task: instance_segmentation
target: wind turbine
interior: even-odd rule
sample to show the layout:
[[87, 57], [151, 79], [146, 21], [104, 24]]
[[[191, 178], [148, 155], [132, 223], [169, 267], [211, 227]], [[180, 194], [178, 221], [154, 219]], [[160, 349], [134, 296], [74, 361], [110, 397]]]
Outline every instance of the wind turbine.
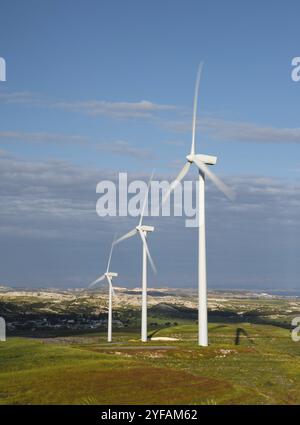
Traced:
[[93, 287], [97, 284], [105, 279], [106, 279], [107, 282], [109, 287], [109, 299], [108, 318], [108, 342], [112, 342], [112, 297], [115, 296], [115, 292], [112, 283], [113, 278], [118, 276], [118, 273], [116, 273], [109, 271], [112, 254], [114, 245], [114, 241], [111, 246], [106, 272], [94, 281], [88, 286], [88, 288], [92, 288]]
[[192, 135], [192, 141], [190, 153], [186, 157], [187, 161], [176, 178], [171, 184], [169, 189], [163, 199], [163, 204], [170, 194], [185, 176], [189, 170], [191, 165], [195, 164], [199, 172], [199, 184], [198, 188], [199, 204], [199, 221], [198, 225], [199, 229], [198, 262], [198, 344], [201, 346], [208, 346], [208, 331], [207, 308], [207, 288], [206, 265], [206, 249], [205, 226], [205, 179], [206, 175], [216, 185], [218, 189], [226, 195], [229, 199], [233, 200], [234, 196], [234, 192], [219, 179], [210, 169], [207, 165], [215, 165], [217, 161], [217, 157], [208, 155], [198, 154], [195, 153], [195, 145], [196, 123], [197, 110], [199, 86], [203, 65], [203, 63], [200, 63], [197, 74], [195, 89], [193, 114]]
[[151, 183], [152, 177], [151, 175], [148, 185], [143, 204], [139, 222], [137, 226], [133, 229], [115, 241], [115, 245], [125, 240], [138, 234], [142, 241], [143, 246], [142, 261], [142, 306], [141, 329], [141, 339], [143, 342], [147, 342], [147, 257], [154, 272], [156, 274], [156, 269], [148, 247], [147, 241], [148, 233], [154, 232], [154, 227], [152, 226], [143, 225], [142, 223], [150, 185]]

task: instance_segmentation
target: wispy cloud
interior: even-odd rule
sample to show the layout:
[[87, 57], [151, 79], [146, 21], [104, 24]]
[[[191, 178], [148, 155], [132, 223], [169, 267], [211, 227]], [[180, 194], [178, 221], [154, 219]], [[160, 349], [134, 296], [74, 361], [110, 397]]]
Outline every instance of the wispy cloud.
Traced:
[[265, 143], [300, 143], [300, 127], [292, 128], [282, 128], [271, 126], [260, 126], [254, 123], [242, 122], [226, 121], [221, 119], [211, 118], [206, 118], [203, 122], [203, 128], [216, 138], [220, 139], [220, 140]]
[[97, 149], [101, 151], [106, 152], [117, 155], [123, 156], [127, 156], [138, 159], [155, 159], [154, 154], [150, 150], [142, 148], [138, 148], [131, 145], [128, 142], [119, 140], [121, 141], [117, 141], [106, 143], [102, 143], [97, 145]]
[[[198, 126], [199, 130], [216, 139], [224, 141], [241, 142], [268, 143], [300, 143], [300, 127], [292, 128], [283, 128], [271, 126], [261, 126], [254, 123], [234, 121], [228, 121], [223, 119], [212, 117], [203, 117], [199, 119]], [[191, 132], [191, 121], [169, 121], [164, 124], [169, 130], [177, 132]]]
[[55, 100], [48, 99], [33, 93], [27, 92], [5, 92], [0, 94], [0, 102], [10, 104], [26, 104], [30, 106], [38, 106], [77, 112], [93, 116], [107, 116], [119, 118], [153, 118], [159, 113], [165, 111], [173, 111], [178, 108], [173, 105], [155, 103], [147, 100], [135, 101], [137, 102], [121, 101], [115, 102], [104, 100], [78, 100], [70, 101], [54, 99]]
[[164, 104], [159, 104], [144, 100], [137, 102], [115, 102], [91, 100], [89, 101], [61, 102], [54, 103], [52, 106], [53, 107], [80, 112], [90, 115], [95, 115], [97, 116], [102, 115], [126, 118], [149, 118], [153, 116], [153, 114], [163, 111], [167, 111], [174, 110], [176, 106]]
[[[119, 118], [130, 119], [134, 118], [147, 120], [156, 119], [155, 123], [174, 132], [191, 132], [191, 119], [185, 119], [187, 110], [174, 105], [167, 104], [160, 104], [145, 100], [134, 102], [123, 101], [115, 102], [104, 100], [76, 100], [72, 101], [60, 100], [55, 99], [51, 100], [30, 92], [2, 92], [0, 95], [0, 102], [8, 104], [19, 104], [31, 106], [58, 109], [66, 111], [71, 111], [92, 116], [106, 116], [114, 118]], [[282, 128], [273, 126], [261, 125], [248, 122], [227, 120], [216, 117], [204, 117], [199, 117], [198, 124], [198, 128], [209, 136], [218, 140], [238, 142], [261, 143], [300, 143], [300, 127], [291, 128], [286, 126]], [[173, 115], [174, 118], [166, 120], [160, 115], [163, 111]]]
[[177, 147], [181, 147], [186, 145], [186, 141], [176, 140], [168, 140], [162, 143], [166, 144], [165, 145]]
[[22, 91], [24, 92], [0, 92], [0, 101], [3, 103], [28, 103], [32, 104], [37, 98], [35, 95], [30, 92]]
[[[114, 155], [125, 156], [144, 160], [155, 159], [155, 155], [149, 149], [136, 147], [130, 144], [129, 142], [120, 140], [100, 143], [89, 143], [89, 138], [79, 135], [42, 132], [32, 132], [10, 131], [0, 131], [0, 142], [7, 142], [11, 141], [18, 142], [24, 142], [46, 144], [57, 144], [61, 145], [70, 144], [78, 144], [80, 145], [85, 144], [86, 148], [94, 149]], [[7, 156], [7, 152], [0, 150], [0, 156]]]
[[24, 141], [28, 142], [41, 143], [85, 143], [89, 140], [83, 136], [77, 135], [72, 135], [55, 133], [41, 132], [31, 132], [9, 131], [0, 131], [0, 141], [8, 141], [10, 140], [23, 142]]

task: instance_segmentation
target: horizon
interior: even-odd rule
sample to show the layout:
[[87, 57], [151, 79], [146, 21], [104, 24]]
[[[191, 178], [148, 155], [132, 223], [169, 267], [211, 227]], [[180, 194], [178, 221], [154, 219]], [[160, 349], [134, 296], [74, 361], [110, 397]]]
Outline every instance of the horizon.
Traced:
[[[264, 294], [277, 295], [288, 296], [287, 294], [292, 294], [296, 297], [300, 296], [300, 292], [299, 288], [274, 288], [276, 289], [269, 288], [265, 289], [259, 288], [230, 288], [216, 287], [208, 289], [208, 294], [214, 292], [243, 293]], [[37, 292], [41, 291], [45, 292], [49, 291], [54, 292], [64, 291], [85, 292], [97, 293], [98, 292], [105, 293], [109, 292], [107, 288], [99, 286], [95, 288], [91, 289], [87, 287], [56, 287], [52, 286], [40, 287], [18, 286], [14, 287], [12, 286], [0, 285], [0, 292], [8, 289], [17, 292], [27, 291], [30, 292]], [[162, 286], [164, 287], [148, 287], [147, 290], [150, 296], [150, 292], [161, 291], [192, 291], [197, 293], [198, 288], [194, 287], [188, 287], [184, 286], [180, 287]], [[138, 292], [142, 293], [142, 290], [140, 286], [133, 287], [113, 285], [114, 290], [127, 290], [131, 292]]]

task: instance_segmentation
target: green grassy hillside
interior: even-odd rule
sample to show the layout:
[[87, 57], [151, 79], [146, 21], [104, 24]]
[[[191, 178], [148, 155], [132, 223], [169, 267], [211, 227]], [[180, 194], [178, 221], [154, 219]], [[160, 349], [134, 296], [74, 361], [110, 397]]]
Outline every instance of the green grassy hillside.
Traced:
[[105, 333], [45, 339], [9, 338], [7, 342], [0, 344], [0, 403], [5, 404], [88, 404], [140, 404], [144, 403], [197, 404], [247, 404], [251, 403], [264, 404], [300, 404], [300, 343], [292, 342], [289, 330], [275, 326], [259, 324], [242, 323], [209, 323], [210, 344], [209, 348], [199, 348], [196, 343], [197, 326], [192, 322], [157, 329], [155, 337], [177, 337], [178, 341], [153, 341], [143, 344], [138, 341], [139, 335], [133, 332], [120, 331], [114, 333], [115, 343], [108, 345], [105, 341]]

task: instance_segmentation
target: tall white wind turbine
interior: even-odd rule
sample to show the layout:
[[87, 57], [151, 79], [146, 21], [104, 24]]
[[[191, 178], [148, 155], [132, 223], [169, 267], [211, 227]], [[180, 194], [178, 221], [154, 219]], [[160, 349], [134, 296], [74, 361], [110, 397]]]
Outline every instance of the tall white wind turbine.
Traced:
[[112, 283], [113, 278], [118, 276], [118, 274], [110, 271], [110, 264], [114, 245], [114, 241], [111, 246], [106, 272], [94, 281], [87, 287], [92, 288], [95, 286], [100, 282], [106, 279], [107, 282], [109, 287], [109, 298], [108, 317], [108, 342], [112, 342], [112, 298], [115, 294], [114, 289]]
[[141, 339], [143, 342], [147, 342], [147, 257], [154, 272], [156, 274], [156, 269], [148, 247], [147, 240], [148, 233], [154, 231], [154, 227], [145, 225], [142, 224], [146, 205], [148, 197], [149, 188], [151, 183], [152, 177], [151, 176], [147, 189], [144, 200], [139, 222], [137, 226], [133, 229], [115, 241], [115, 245], [125, 240], [138, 234], [142, 241], [143, 246], [142, 261], [142, 305], [141, 328]]
[[188, 172], [191, 165], [195, 164], [199, 173], [199, 184], [198, 188], [199, 204], [199, 229], [198, 264], [198, 342], [200, 346], [208, 346], [208, 331], [207, 308], [207, 289], [206, 266], [206, 249], [205, 226], [205, 177], [207, 176], [216, 185], [218, 189], [226, 195], [229, 199], [233, 200], [234, 196], [234, 192], [221, 181], [210, 169], [207, 165], [215, 165], [217, 161], [217, 157], [208, 155], [197, 154], [195, 152], [196, 119], [197, 113], [198, 95], [203, 63], [199, 65], [196, 81], [194, 100], [192, 132], [192, 141], [190, 153], [186, 157], [187, 161], [176, 178], [171, 184], [169, 190], [164, 197], [163, 202], [169, 197], [171, 193]]

